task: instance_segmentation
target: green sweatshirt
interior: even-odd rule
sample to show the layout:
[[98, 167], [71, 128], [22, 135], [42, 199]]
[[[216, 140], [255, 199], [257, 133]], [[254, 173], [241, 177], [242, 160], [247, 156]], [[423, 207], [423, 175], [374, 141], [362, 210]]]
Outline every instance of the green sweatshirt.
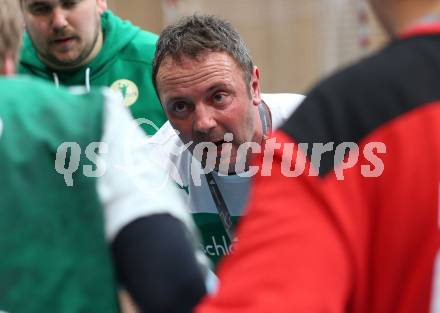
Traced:
[[[21, 78], [0, 78], [0, 92], [2, 99], [0, 103], [0, 171], [1, 175], [0, 196], [0, 311], [33, 313], [54, 312], [60, 313], [77, 312], [99, 312], [114, 313], [118, 312], [115, 280], [108, 245], [104, 235], [103, 212], [96, 189], [96, 179], [75, 173], [75, 187], [67, 187], [62, 176], [55, 171], [55, 161], [58, 148], [65, 141], [78, 143], [83, 149], [91, 142], [100, 141], [103, 130], [103, 95], [94, 91], [82, 96], [74, 96], [45, 82]], [[94, 165], [82, 153], [80, 159], [80, 169], [85, 165]]]
[[73, 71], [58, 71], [50, 68], [41, 62], [27, 33], [24, 38], [19, 69], [19, 73], [32, 75], [48, 80], [53, 81], [56, 85], [60, 84], [70, 86], [82, 85], [87, 87], [94, 86], [108, 86], [115, 90], [119, 90], [123, 94], [126, 105], [130, 107], [134, 118], [143, 118], [141, 125], [146, 132], [151, 135], [166, 121], [166, 116], [158, 99], [152, 83], [152, 64], [155, 50], [155, 46], [158, 36], [152, 33], [147, 32], [114, 15], [109, 10], [102, 15], [102, 25], [104, 37], [103, 47], [96, 57], [89, 63]]

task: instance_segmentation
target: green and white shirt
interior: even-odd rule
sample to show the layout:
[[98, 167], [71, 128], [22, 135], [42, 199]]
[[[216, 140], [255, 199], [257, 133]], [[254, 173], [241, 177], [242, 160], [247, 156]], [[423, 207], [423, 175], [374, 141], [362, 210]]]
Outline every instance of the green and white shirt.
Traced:
[[[219, 217], [218, 210], [213, 199], [199, 161], [196, 160], [186, 148], [168, 121], [149, 141], [150, 148], [149, 163], [165, 168], [170, 175], [170, 179], [177, 183], [187, 195], [188, 207], [199, 229], [203, 242], [203, 252], [216, 264], [222, 257], [231, 253], [231, 244]], [[216, 172], [212, 172], [218, 187], [221, 192], [234, 224], [238, 221], [239, 217], [243, 215], [243, 211], [246, 205], [250, 186], [250, 177], [242, 177], [237, 175], [221, 176]], [[278, 128], [291, 114], [305, 97], [297, 94], [262, 94], [262, 99], [268, 106], [271, 112], [273, 128]], [[157, 185], [164, 184], [161, 180]]]
[[95, 91], [81, 95], [73, 95], [61, 88], [57, 89], [42, 81], [22, 78], [0, 78], [0, 171], [1, 175], [0, 196], [0, 311], [12, 313], [19, 312], [36, 313], [49, 312], [118, 312], [115, 282], [108, 244], [124, 226], [141, 217], [159, 213], [169, 213], [184, 222], [190, 234], [195, 227], [178, 190], [172, 183], [162, 185], [159, 191], [149, 182], [161, 180], [165, 174], [158, 168], [143, 162], [146, 137], [141, 129], [136, 126], [128, 111], [122, 104], [122, 99], [109, 91]]

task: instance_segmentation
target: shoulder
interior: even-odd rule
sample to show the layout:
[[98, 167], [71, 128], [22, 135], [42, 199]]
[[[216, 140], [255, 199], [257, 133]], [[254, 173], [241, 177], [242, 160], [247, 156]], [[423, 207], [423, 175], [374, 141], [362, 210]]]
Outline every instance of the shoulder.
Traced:
[[156, 43], [158, 39], [158, 35], [144, 30], [140, 30], [127, 45], [122, 52], [125, 57], [129, 57], [131, 59], [148, 62], [148, 63], [152, 63], [152, 62], [156, 48]]
[[261, 94], [262, 99], [267, 105], [271, 111], [273, 128], [275, 129], [279, 127], [295, 110], [304, 99], [305, 97], [304, 95], [291, 93], [274, 93], [272, 94]]
[[111, 44], [110, 49], [118, 49], [119, 56], [125, 59], [133, 61], [141, 61], [151, 63], [154, 55], [158, 35], [148, 31], [140, 29], [138, 26], [132, 24], [129, 20], [125, 20], [114, 14], [110, 11], [106, 11], [103, 15], [102, 20], [102, 25], [103, 29], [106, 34], [106, 41], [108, 40]]
[[169, 121], [167, 121], [149, 140], [149, 144], [161, 146], [169, 146], [169, 150], [181, 141], [177, 134], [173, 127], [171, 125]]
[[305, 96], [300, 94], [288, 93], [262, 93], [261, 96], [263, 100], [270, 107], [284, 106], [286, 107], [295, 108], [304, 100]]
[[282, 127], [283, 131], [298, 142], [311, 143], [335, 142], [335, 144], [342, 142], [353, 142], [357, 143], [374, 131], [400, 116], [433, 100], [440, 98], [440, 91], [434, 82], [438, 79], [438, 75], [440, 40], [433, 36], [418, 37], [394, 42], [376, 54], [344, 69], [323, 81], [313, 88], [301, 105]]
[[[56, 109], [70, 110], [74, 111], [78, 109], [78, 106], [91, 106], [95, 103], [103, 104], [104, 93], [101, 89], [92, 90], [91, 92], [84, 92], [87, 90], [81, 87], [70, 89], [62, 87], [57, 89], [52, 83], [42, 79], [33, 77], [26, 75], [19, 75], [12, 78], [3, 78], [0, 86], [0, 90], [2, 94], [2, 100], [11, 99], [23, 99], [23, 101], [17, 101], [17, 103], [23, 102], [24, 105], [31, 106], [27, 102], [35, 103], [35, 106], [42, 107], [52, 107]], [[73, 104], [77, 108], [70, 108]]]
[[192, 155], [189, 151], [187, 146], [182, 142], [175, 130], [168, 120], [147, 142], [149, 154], [149, 158], [164, 168], [178, 185], [187, 187], [189, 178], [189, 168], [192, 161]]
[[[52, 84], [35, 78], [31, 79], [26, 77], [17, 77], [15, 78], [2, 79], [0, 86], [0, 92], [2, 95], [2, 100], [0, 104], [0, 113], [12, 123], [16, 125], [33, 125], [37, 122], [38, 126], [45, 129], [43, 137], [50, 138], [51, 142], [58, 141], [71, 141], [84, 143], [99, 140], [102, 130], [102, 123], [104, 115], [104, 98], [102, 91], [98, 90], [80, 95], [74, 94], [63, 88], [55, 88]], [[30, 129], [23, 129], [23, 131], [29, 131]]]
[[[426, 58], [429, 53], [434, 53], [440, 46], [440, 41], [436, 43], [424, 38], [413, 38], [408, 40], [396, 41], [374, 55], [364, 59], [356, 64], [347, 67], [337, 72], [330, 77], [325, 79], [320, 83], [308, 94], [306, 103], [324, 98], [328, 99], [336, 97], [346, 102], [339, 101], [342, 105], [348, 101], [362, 102], [374, 99], [380, 99], [386, 93], [391, 93], [396, 92], [396, 87], [403, 88], [419, 85], [417, 75], [425, 72], [427, 66], [429, 66], [429, 62]], [[378, 90], [383, 90], [383, 93], [377, 93]]]

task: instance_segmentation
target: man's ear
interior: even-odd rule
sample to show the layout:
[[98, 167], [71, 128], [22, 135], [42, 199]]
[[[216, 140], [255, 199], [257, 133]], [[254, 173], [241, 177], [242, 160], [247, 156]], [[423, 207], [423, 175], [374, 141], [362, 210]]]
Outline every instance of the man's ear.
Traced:
[[108, 9], [107, 0], [96, 0], [97, 2], [98, 13], [101, 15], [102, 14]]
[[1, 75], [10, 76], [15, 75], [16, 73], [16, 64], [15, 59], [8, 54], [7, 54], [4, 60], [3, 65], [0, 69], [0, 71]]
[[254, 66], [251, 78], [250, 85], [250, 94], [254, 105], [258, 106], [259, 105], [261, 101], [260, 86], [260, 72], [257, 66]]

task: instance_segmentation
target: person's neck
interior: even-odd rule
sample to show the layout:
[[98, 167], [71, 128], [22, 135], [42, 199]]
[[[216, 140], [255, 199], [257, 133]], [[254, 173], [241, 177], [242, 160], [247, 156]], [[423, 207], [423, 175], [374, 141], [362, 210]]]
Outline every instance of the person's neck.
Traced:
[[16, 65], [18, 61], [17, 60], [17, 53], [13, 53], [7, 52], [5, 55], [3, 62], [0, 65], [0, 75], [3, 76], [12, 76], [16, 74]]
[[394, 37], [395, 37], [413, 26], [424, 22], [422, 21], [430, 16], [438, 15], [440, 18], [440, 1], [430, 1], [419, 0], [415, 1], [404, 1], [398, 2], [396, 1], [389, 4], [382, 14], [384, 25], [387, 31]]
[[[252, 141], [260, 145], [261, 149], [261, 154], [264, 150], [265, 141], [270, 135], [272, 131], [272, 115], [269, 107], [262, 99], [257, 109], [256, 126], [256, 130]], [[244, 171], [245, 172], [249, 171], [251, 161], [253, 156], [248, 156], [246, 160]], [[234, 175], [238, 174], [234, 172]]]

